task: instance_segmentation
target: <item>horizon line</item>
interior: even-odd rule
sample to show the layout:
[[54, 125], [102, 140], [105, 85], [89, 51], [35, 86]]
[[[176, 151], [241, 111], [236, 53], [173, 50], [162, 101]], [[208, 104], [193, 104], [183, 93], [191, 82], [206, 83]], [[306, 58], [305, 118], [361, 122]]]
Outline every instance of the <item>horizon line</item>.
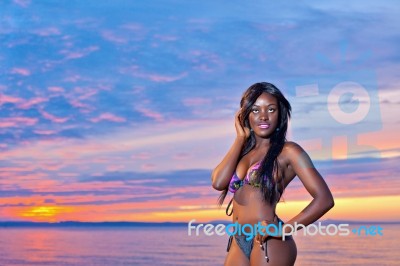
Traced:
[[[176, 222], [166, 221], [159, 222], [149, 221], [72, 221], [59, 221], [55, 222], [43, 221], [24, 221], [8, 220], [0, 221], [0, 226], [27, 225], [48, 225], [52, 226], [63, 225], [180, 225], [187, 224], [191, 221], [180, 221]], [[378, 223], [383, 224], [400, 224], [400, 220], [393, 221], [365, 220], [355, 220], [333, 219], [328, 219], [324, 220], [318, 220], [313, 223], [321, 222], [322, 223], [337, 223], [370, 224]], [[205, 222], [200, 222], [196, 221], [192, 224], [204, 224], [208, 223], [210, 224], [223, 223], [227, 224], [232, 223], [232, 221], [226, 220], [212, 220]]]

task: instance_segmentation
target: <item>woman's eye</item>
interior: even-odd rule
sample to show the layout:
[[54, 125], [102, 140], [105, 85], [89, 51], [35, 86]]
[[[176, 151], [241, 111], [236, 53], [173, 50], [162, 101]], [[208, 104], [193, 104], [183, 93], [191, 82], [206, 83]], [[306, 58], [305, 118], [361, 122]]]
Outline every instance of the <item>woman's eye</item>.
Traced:
[[269, 111], [270, 112], [274, 112], [276, 110], [274, 108], [270, 108]]
[[258, 110], [257, 109], [253, 109], [252, 112], [254, 113], [258, 113]]

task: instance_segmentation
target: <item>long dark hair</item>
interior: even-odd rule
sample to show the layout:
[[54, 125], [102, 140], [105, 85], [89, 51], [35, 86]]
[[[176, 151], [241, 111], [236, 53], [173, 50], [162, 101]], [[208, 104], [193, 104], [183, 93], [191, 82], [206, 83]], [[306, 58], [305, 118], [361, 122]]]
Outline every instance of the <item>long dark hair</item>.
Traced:
[[[279, 114], [278, 118], [279, 120], [277, 129], [273, 133], [270, 138], [270, 146], [259, 168], [256, 172], [255, 181], [261, 185], [260, 188], [266, 202], [273, 203], [278, 201], [284, 190], [283, 178], [280, 176], [279, 165], [277, 158], [281, 152], [286, 141], [286, 136], [288, 125], [288, 121], [291, 115], [291, 105], [278, 88], [270, 83], [264, 82], [260, 82], [252, 85], [245, 91], [240, 102], [241, 112], [239, 115], [239, 120], [242, 126], [250, 128], [249, 120], [248, 118], [253, 105], [262, 93], [267, 93], [273, 96], [277, 99], [278, 103]], [[251, 131], [250, 137], [246, 141], [238, 161], [253, 149], [256, 143], [254, 132]], [[228, 192], [228, 188], [227, 187], [221, 194], [219, 198], [218, 202], [221, 206]], [[278, 182], [275, 182], [274, 175], [277, 175]]]

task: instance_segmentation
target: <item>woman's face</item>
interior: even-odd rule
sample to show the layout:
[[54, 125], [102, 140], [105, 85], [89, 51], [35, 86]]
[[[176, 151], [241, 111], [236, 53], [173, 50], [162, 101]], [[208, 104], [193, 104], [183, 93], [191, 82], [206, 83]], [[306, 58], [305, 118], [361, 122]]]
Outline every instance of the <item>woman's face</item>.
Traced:
[[278, 122], [279, 116], [278, 102], [276, 98], [270, 94], [263, 92], [257, 99], [251, 108], [251, 111], [249, 115], [249, 123], [251, 128], [254, 132], [256, 136], [263, 137], [263, 138], [268, 137], [274, 132], [278, 125], [279, 121]]

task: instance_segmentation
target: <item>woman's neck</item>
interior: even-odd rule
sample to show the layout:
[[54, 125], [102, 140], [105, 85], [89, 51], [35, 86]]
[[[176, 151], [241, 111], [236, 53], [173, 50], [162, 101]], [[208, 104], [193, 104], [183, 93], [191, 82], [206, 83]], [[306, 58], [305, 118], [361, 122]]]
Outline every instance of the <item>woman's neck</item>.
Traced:
[[256, 137], [256, 141], [254, 149], [261, 149], [266, 148], [268, 149], [270, 145], [270, 138], [264, 138]]

